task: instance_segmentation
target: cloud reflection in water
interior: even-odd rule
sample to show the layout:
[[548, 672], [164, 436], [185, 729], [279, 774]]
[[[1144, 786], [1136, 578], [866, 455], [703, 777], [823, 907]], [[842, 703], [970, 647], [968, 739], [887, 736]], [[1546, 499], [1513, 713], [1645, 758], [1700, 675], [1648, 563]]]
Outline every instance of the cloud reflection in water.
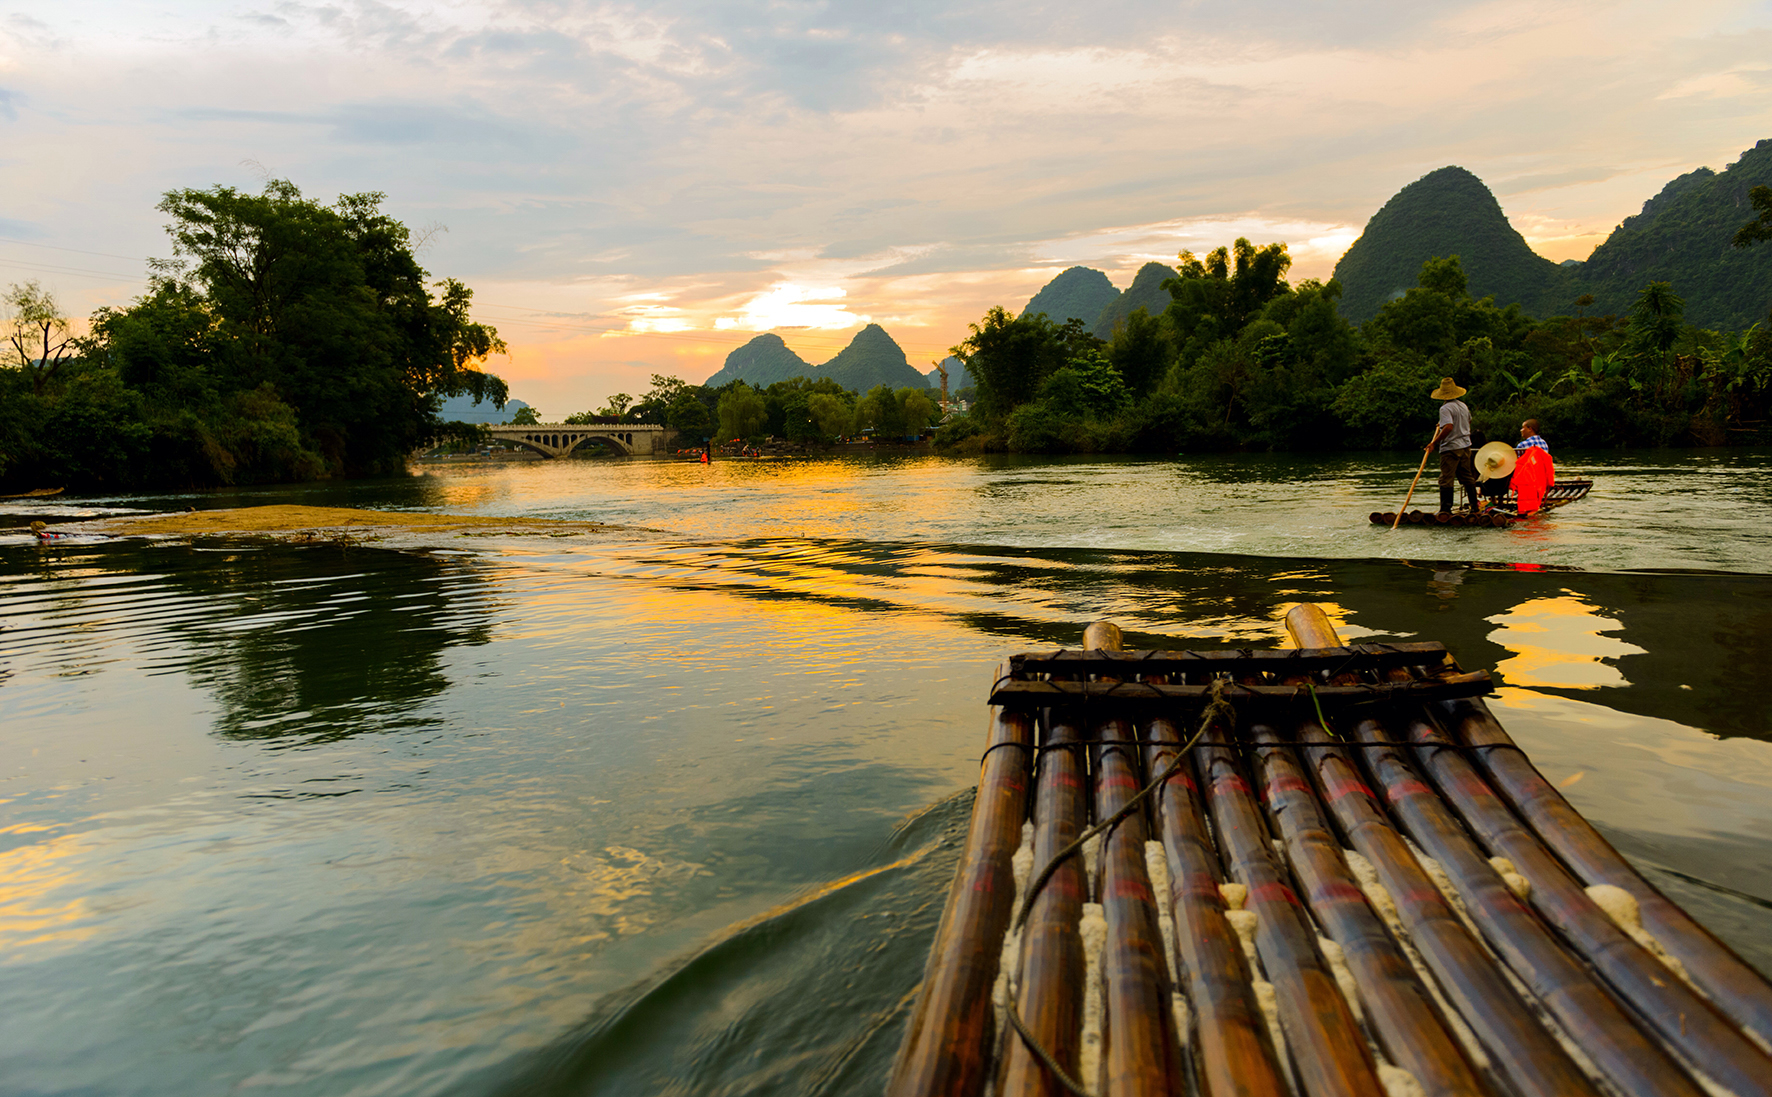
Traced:
[[1496, 674], [1510, 685], [1583, 689], [1626, 686], [1629, 682], [1614, 662], [1622, 656], [1644, 654], [1645, 649], [1604, 634], [1624, 630], [1621, 622], [1598, 612], [1595, 607], [1567, 589], [1561, 597], [1539, 597], [1521, 603], [1508, 612], [1485, 618], [1500, 627], [1487, 637], [1515, 654], [1497, 664]]

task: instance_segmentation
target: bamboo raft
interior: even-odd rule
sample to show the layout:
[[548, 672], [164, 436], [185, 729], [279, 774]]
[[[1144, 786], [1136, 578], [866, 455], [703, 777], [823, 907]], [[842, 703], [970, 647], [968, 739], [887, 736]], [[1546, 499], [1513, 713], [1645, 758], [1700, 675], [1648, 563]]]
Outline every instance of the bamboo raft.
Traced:
[[[1400, 524], [1432, 526], [1504, 528], [1540, 512], [1560, 507], [1585, 498], [1593, 488], [1593, 481], [1588, 479], [1570, 479], [1547, 488], [1539, 512], [1520, 514], [1513, 503], [1495, 505], [1478, 514], [1434, 512], [1417, 509], [1404, 511]], [[1373, 512], [1369, 516], [1371, 523], [1389, 526], [1396, 524], [1397, 512]]]
[[[1286, 616], [1292, 651], [1122, 651], [1113, 624], [1090, 625], [1082, 649], [1015, 656], [998, 671], [971, 828], [886, 1093], [896, 1097], [930, 1095], [1195, 1094], [1255, 1097], [1386, 1094], [1624, 1097], [1772, 1094], [1772, 985], [1637, 873], [1533, 766], [1484, 705], [1488, 674], [1463, 672], [1440, 644], [1342, 644], [1317, 606], [1301, 605]], [[1061, 855], [1093, 822], [1101, 831], [1077, 855]]]

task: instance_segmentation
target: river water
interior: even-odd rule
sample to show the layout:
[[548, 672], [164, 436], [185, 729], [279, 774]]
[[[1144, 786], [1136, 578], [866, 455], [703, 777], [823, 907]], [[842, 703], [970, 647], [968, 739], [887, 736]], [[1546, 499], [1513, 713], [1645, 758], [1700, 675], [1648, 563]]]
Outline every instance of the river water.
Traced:
[[[786, 1094], [878, 1091], [954, 867], [985, 727], [983, 701], [997, 661], [1019, 650], [1075, 644], [1088, 620], [1116, 619], [1136, 646], [1281, 645], [1280, 612], [1301, 599], [1328, 604], [1348, 638], [1437, 639], [1502, 682], [1495, 710], [1551, 779], [1654, 880], [1762, 970], [1772, 971], [1772, 723], [1757, 678], [1772, 661], [1772, 452], [1558, 455], [1598, 481], [1591, 498], [1517, 530], [1380, 530], [1365, 514], [1397, 505], [1413, 471], [1393, 457], [1021, 460], [890, 457], [700, 464], [636, 461], [429, 465], [404, 479], [204, 494], [5, 503], [0, 519], [0, 1080], [6, 1094]], [[646, 529], [567, 538], [505, 533], [352, 545], [74, 538], [40, 547], [22, 533], [25, 521], [261, 502], [590, 519]]]

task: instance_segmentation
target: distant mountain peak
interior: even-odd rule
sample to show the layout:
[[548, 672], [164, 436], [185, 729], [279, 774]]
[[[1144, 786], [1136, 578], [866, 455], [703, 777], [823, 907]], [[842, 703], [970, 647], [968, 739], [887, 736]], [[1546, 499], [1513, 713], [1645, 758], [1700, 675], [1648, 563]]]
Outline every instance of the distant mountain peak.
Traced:
[[1103, 272], [1082, 266], [1073, 266], [1059, 273], [1031, 298], [1022, 312], [1022, 317], [1042, 312], [1054, 322], [1061, 324], [1073, 318], [1081, 320], [1088, 328], [1095, 325], [1105, 307], [1119, 296], [1120, 292]]
[[1173, 299], [1163, 285], [1168, 280], [1177, 277], [1179, 271], [1162, 263], [1151, 261], [1141, 266], [1128, 288], [1103, 307], [1092, 329], [1095, 336], [1104, 340], [1111, 340], [1115, 329], [1139, 308], [1144, 308], [1149, 315], [1156, 316], [1166, 311]]
[[759, 388], [781, 381], [813, 374], [814, 368], [787, 346], [780, 336], [772, 332], [764, 332], [730, 352], [721, 369], [707, 379], [704, 385], [717, 388], [739, 378]]
[[1499, 305], [1517, 304], [1538, 318], [1567, 313], [1581, 294], [1592, 294], [1591, 314], [1624, 313], [1651, 281], [1666, 281], [1686, 300], [1685, 320], [1702, 327], [1739, 331], [1764, 318], [1772, 298], [1772, 248], [1737, 249], [1729, 245], [1734, 232], [1750, 217], [1748, 195], [1754, 186], [1772, 185], [1772, 140], [1760, 140], [1720, 173], [1703, 166], [1674, 177], [1582, 261], [1556, 264], [1533, 253], [1480, 179], [1461, 167], [1443, 167], [1402, 188], [1371, 219], [1334, 270], [1344, 289], [1340, 309], [1351, 320], [1367, 320], [1387, 301], [1415, 286], [1422, 262], [1429, 258], [1459, 255], [1473, 297], [1493, 295]]
[[895, 390], [902, 387], [925, 388], [924, 376], [911, 366], [903, 350], [885, 329], [876, 323], [869, 323], [857, 332], [848, 345], [834, 357], [817, 368], [816, 377], [830, 377], [847, 389], [860, 393], [884, 383]]
[[1590, 254], [1579, 270], [1580, 291], [1594, 295], [1593, 313], [1623, 313], [1650, 281], [1666, 281], [1686, 302], [1684, 319], [1700, 327], [1740, 330], [1766, 318], [1772, 299], [1772, 247], [1733, 248], [1730, 241], [1740, 225], [1752, 217], [1747, 195], [1755, 186], [1772, 185], [1772, 140], [1761, 140], [1720, 173], [1703, 166], [1674, 178], [1635, 215], [1626, 219]]
[[1429, 173], [1402, 188], [1369, 220], [1360, 238], [1345, 253], [1333, 272], [1344, 288], [1340, 308], [1350, 319], [1364, 320], [1377, 313], [1382, 304], [1414, 286], [1424, 260], [1458, 254], [1469, 281], [1469, 292], [1477, 298], [1493, 294], [1500, 305], [1516, 303], [1535, 313], [1557, 298], [1563, 275], [1556, 264], [1536, 254], [1509, 222], [1488, 186], [1464, 167], [1446, 166]]

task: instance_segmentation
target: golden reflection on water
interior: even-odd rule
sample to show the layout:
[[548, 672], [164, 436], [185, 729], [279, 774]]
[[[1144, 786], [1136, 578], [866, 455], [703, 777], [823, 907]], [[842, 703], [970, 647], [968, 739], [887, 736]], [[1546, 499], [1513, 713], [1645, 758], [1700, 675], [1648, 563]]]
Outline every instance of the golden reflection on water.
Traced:
[[[71, 834], [29, 844], [0, 853], [0, 964], [7, 962], [18, 949], [49, 943], [70, 943], [91, 936], [96, 930], [88, 920], [90, 913], [88, 899], [82, 895], [59, 903], [47, 900], [51, 894], [73, 883], [78, 875], [67, 862], [86, 849]], [[43, 826], [19, 824], [0, 829], [0, 835], [14, 835], [51, 829]]]
[[462, 509], [480, 507], [505, 497], [508, 493], [503, 483], [488, 479], [455, 479], [437, 478], [440, 482], [433, 505], [454, 509]]
[[1487, 621], [1501, 626], [1487, 637], [1515, 654], [1497, 664], [1497, 674], [1510, 685], [1589, 689], [1624, 686], [1630, 683], [1612, 661], [1627, 655], [1642, 654], [1646, 649], [1603, 634], [1623, 630], [1623, 623], [1602, 614], [1573, 591], [1565, 590], [1562, 596], [1537, 598], [1520, 603], [1507, 613], [1489, 617]]

